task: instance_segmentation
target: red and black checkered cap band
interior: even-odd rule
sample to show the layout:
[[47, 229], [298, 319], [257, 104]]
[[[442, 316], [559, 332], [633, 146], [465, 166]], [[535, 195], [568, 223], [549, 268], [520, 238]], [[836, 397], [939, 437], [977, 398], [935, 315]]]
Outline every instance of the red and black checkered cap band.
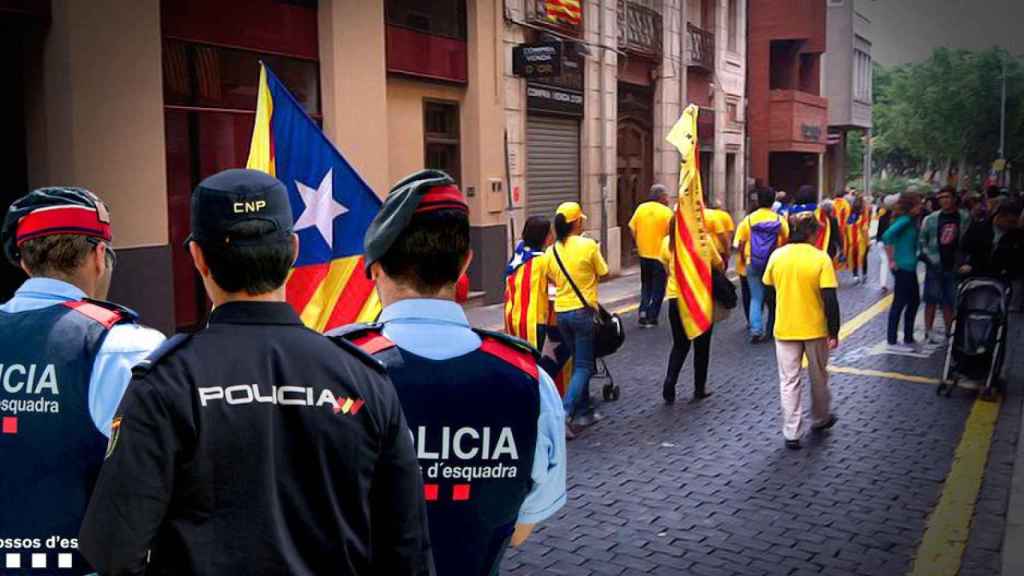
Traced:
[[444, 185], [430, 188], [422, 197], [415, 211], [416, 214], [431, 212], [439, 210], [450, 209], [458, 210], [468, 212], [468, 206], [464, 200], [457, 186], [453, 185]]
[[16, 245], [21, 246], [25, 241], [45, 236], [62, 234], [94, 237], [109, 241], [113, 238], [109, 221], [105, 222], [103, 217], [97, 209], [83, 206], [49, 206], [39, 208], [31, 212], [19, 221], [16, 230]]

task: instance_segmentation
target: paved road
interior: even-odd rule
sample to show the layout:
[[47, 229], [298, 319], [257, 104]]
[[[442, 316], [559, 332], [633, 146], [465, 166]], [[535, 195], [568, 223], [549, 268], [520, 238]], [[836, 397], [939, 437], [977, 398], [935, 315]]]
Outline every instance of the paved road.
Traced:
[[[832, 374], [833, 407], [841, 420], [831, 433], [807, 438], [802, 452], [787, 451], [782, 443], [773, 345], [749, 346], [742, 311], [715, 327], [709, 388], [715, 395], [698, 405], [684, 402], [693, 392], [689, 360], [677, 386], [682, 402], [663, 407], [659, 393], [671, 341], [667, 320], [655, 330], [637, 330], [635, 313], [627, 318], [630, 329], [625, 347], [609, 364], [624, 394], [619, 402], [602, 406], [606, 419], [569, 445], [569, 503], [523, 546], [506, 557], [503, 574], [590, 574], [799, 575], [812, 574], [903, 575], [910, 569], [929, 514], [940, 495], [974, 397], [962, 392], [949, 399], [936, 398], [934, 385], [852, 373]], [[999, 574], [999, 552], [1017, 429], [1000, 422], [979, 508], [964, 564], [964, 574]], [[884, 339], [884, 312], [850, 335], [833, 359], [834, 366], [937, 377], [941, 368], [941, 352], [919, 358], [877, 354], [876, 344]], [[840, 293], [844, 322], [872, 306], [882, 296], [875, 286], [842, 286]], [[1018, 397], [1012, 403], [1019, 422]], [[1019, 390], [1019, 376], [1010, 386]]]

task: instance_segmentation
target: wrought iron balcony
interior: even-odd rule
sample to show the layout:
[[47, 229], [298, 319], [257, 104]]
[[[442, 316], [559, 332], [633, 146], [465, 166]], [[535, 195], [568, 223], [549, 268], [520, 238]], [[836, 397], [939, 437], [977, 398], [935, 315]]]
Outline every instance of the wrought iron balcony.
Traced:
[[661, 3], [650, 0], [618, 0], [618, 48], [642, 55], [657, 58], [661, 57], [663, 48], [662, 15], [655, 7]]
[[687, 65], [702, 68], [709, 71], [714, 71], [715, 38], [714, 34], [699, 27], [688, 23], [687, 26]]

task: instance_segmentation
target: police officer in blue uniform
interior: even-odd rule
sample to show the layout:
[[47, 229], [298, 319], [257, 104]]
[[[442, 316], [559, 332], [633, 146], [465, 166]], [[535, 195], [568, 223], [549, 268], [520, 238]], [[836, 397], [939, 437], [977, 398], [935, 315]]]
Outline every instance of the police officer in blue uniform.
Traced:
[[113, 415], [131, 376], [131, 368], [164, 340], [160, 332], [138, 325], [133, 311], [101, 300], [106, 297], [115, 260], [109, 211], [101, 200], [84, 188], [54, 187], [36, 190], [12, 203], [3, 222], [2, 243], [7, 259], [30, 275], [11, 299], [0, 307], [0, 467], [0, 542], [4, 542], [0, 574], [37, 573], [84, 574], [92, 571], [75, 551], [80, 523], [102, 461]]
[[115, 419], [118, 425], [82, 526], [81, 551], [101, 574], [282, 575], [286, 574], [415, 575], [432, 573], [421, 482], [412, 442], [394, 389], [381, 364], [355, 347], [338, 344], [305, 327], [285, 298], [284, 284], [298, 248], [285, 186], [262, 171], [228, 170], [203, 180], [193, 192], [189, 249], [213, 306], [207, 328], [191, 336], [176, 335], [137, 368]]
[[536, 352], [526, 343], [501, 334], [472, 329], [461, 307], [454, 301], [456, 283], [470, 263], [468, 206], [451, 178], [442, 172], [427, 170], [412, 175], [397, 183], [365, 235], [365, 268], [375, 281], [384, 308], [376, 325], [347, 327], [328, 335], [353, 341], [387, 365], [415, 439], [424, 485], [432, 546], [438, 574], [444, 576], [497, 574], [507, 544], [519, 545], [535, 525], [564, 506], [566, 461], [562, 402], [551, 378], [538, 368]]

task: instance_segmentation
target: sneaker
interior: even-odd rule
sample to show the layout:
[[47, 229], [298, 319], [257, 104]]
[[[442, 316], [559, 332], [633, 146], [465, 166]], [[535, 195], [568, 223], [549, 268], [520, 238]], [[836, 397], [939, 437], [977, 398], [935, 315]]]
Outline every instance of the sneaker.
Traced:
[[824, 431], [832, 428], [836, 423], [838, 419], [834, 414], [831, 414], [828, 419], [824, 422], [820, 424], [816, 425], [812, 425], [812, 430], [816, 432]]
[[792, 450], [801, 450], [801, 444], [799, 439], [785, 439], [785, 448]]
[[888, 350], [892, 352], [901, 353], [917, 353], [917, 348], [912, 344], [897, 343], [893, 344], [888, 344]]
[[597, 420], [594, 418], [593, 413], [574, 418], [570, 424], [575, 426], [581, 430], [595, 424]]
[[928, 333], [930, 334], [926, 334], [925, 341], [929, 344], [936, 345], [941, 344], [945, 341], [936, 334]]
[[753, 344], [759, 344], [765, 341], [765, 338], [763, 334], [752, 334], [750, 338], [750, 343]]

